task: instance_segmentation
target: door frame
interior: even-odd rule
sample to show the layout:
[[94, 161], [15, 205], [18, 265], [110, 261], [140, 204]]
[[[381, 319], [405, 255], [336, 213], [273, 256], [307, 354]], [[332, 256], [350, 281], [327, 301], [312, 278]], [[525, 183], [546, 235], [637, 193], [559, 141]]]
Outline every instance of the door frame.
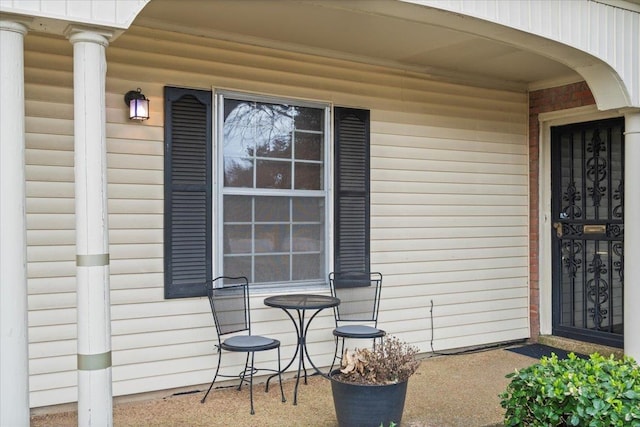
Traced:
[[539, 188], [538, 201], [539, 205], [538, 214], [538, 257], [539, 295], [538, 308], [540, 323], [540, 335], [552, 335], [552, 297], [553, 293], [552, 284], [552, 234], [551, 199], [552, 195], [551, 180], [551, 127], [620, 117], [624, 118], [624, 114], [614, 111], [600, 112], [594, 104], [586, 107], [581, 107], [544, 113], [540, 113], [538, 117], [539, 125], [539, 151], [538, 182]]

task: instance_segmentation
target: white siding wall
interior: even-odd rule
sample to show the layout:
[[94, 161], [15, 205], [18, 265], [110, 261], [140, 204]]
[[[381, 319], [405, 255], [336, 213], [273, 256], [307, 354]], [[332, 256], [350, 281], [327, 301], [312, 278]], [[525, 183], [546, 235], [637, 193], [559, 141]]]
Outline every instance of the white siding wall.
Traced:
[[[438, 83], [412, 73], [145, 29], [133, 28], [107, 48], [107, 112], [113, 368], [114, 395], [122, 395], [209, 382], [214, 368], [212, 319], [206, 299], [163, 300], [163, 86], [174, 85], [207, 89], [216, 87], [311, 99], [371, 110], [372, 128], [372, 268], [385, 274], [380, 326], [427, 351], [442, 350], [528, 337], [528, 214], [527, 95]], [[74, 219], [72, 48], [67, 40], [31, 33], [26, 38], [28, 265], [31, 405], [35, 407], [76, 401], [76, 327]], [[254, 299], [256, 333], [270, 333], [283, 341], [283, 361], [294, 352], [293, 324], [279, 311], [262, 306], [263, 295]], [[318, 364], [328, 364], [333, 349], [329, 311], [314, 321], [309, 346]], [[129, 122], [122, 95], [138, 87], [151, 99], [151, 119], [142, 123]]]

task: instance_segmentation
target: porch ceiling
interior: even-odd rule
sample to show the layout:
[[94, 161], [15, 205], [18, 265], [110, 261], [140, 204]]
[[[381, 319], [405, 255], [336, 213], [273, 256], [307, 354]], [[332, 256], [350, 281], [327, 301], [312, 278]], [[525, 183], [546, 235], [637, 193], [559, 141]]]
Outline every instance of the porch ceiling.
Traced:
[[[476, 23], [474, 19], [426, 7], [392, 0], [151, 0], [138, 16], [134, 24], [282, 49], [393, 67], [427, 74], [432, 78], [481, 86], [520, 90], [581, 80], [580, 76], [570, 68], [556, 61], [511, 45], [507, 42], [477, 36], [466, 30]], [[499, 29], [497, 33], [512, 31]]]

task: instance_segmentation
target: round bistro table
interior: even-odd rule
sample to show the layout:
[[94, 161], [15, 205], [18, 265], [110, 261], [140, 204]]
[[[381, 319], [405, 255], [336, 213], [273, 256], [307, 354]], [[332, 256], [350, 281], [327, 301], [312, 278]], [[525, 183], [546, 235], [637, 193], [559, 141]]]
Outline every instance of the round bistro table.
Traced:
[[[296, 350], [291, 360], [282, 371], [286, 371], [294, 362], [298, 356], [298, 368], [294, 393], [294, 399], [293, 404], [297, 406], [297, 394], [301, 371], [304, 371], [305, 385], [307, 382], [307, 377], [305, 363], [305, 357], [317, 373], [322, 373], [313, 363], [308, 353], [306, 346], [306, 340], [307, 332], [312, 321], [322, 310], [338, 306], [341, 302], [338, 298], [326, 295], [308, 294], [288, 294], [268, 297], [263, 301], [266, 306], [282, 309], [291, 320], [295, 326], [297, 337], [297, 345]], [[306, 314], [308, 310], [314, 313], [306, 320]], [[278, 374], [274, 374], [267, 379], [267, 390], [269, 381]]]

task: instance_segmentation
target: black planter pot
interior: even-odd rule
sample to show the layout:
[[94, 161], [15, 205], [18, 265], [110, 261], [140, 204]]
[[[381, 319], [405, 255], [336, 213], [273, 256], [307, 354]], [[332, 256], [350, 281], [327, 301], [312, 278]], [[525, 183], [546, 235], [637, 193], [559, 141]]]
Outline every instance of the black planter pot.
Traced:
[[401, 422], [404, 406], [408, 381], [396, 384], [380, 385], [367, 385], [342, 382], [333, 378], [333, 374], [340, 371], [333, 371], [330, 376], [334, 405], [339, 427], [388, 427], [392, 422], [399, 426]]

